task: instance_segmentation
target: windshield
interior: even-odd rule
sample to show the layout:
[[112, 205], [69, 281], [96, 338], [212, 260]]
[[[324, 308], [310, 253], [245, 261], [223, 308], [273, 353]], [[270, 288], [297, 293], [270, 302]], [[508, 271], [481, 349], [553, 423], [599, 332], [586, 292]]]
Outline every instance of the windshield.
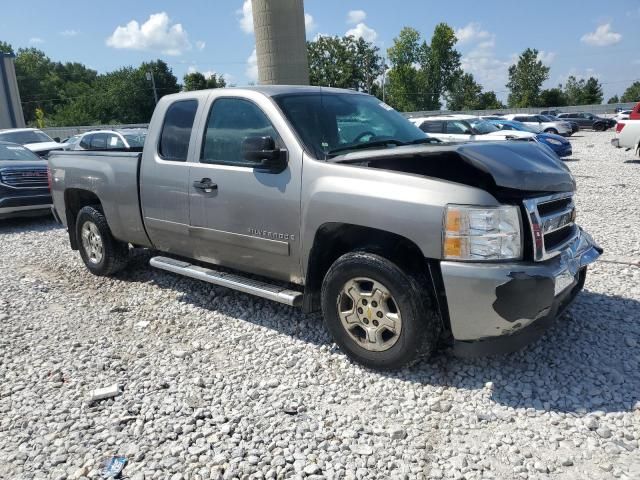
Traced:
[[483, 119], [478, 118], [476, 119], [471, 119], [467, 120], [475, 130], [477, 134], [486, 134], [494, 132], [499, 131], [499, 128], [498, 128], [490, 122]]
[[20, 145], [4, 144], [0, 143], [0, 161], [4, 161], [27, 160], [31, 161], [38, 160], [42, 160], [42, 159], [29, 150], [24, 147]]
[[127, 142], [131, 148], [139, 148], [143, 147], [146, 137], [146, 133], [138, 133], [136, 134], [125, 134], [123, 135]]
[[385, 148], [385, 141], [397, 145], [421, 142], [429, 137], [412, 123], [396, 111], [376, 98], [368, 95], [341, 93], [320, 93], [314, 94], [286, 94], [274, 97], [274, 99], [308, 150], [318, 159], [325, 159], [335, 151], [346, 151], [352, 148], [362, 148], [369, 144], [373, 147]]
[[15, 143], [21, 144], [21, 145], [37, 143], [54, 142], [51, 138], [43, 132], [38, 130], [33, 130], [31, 131], [12, 131], [4, 132], [0, 133], [0, 140]]

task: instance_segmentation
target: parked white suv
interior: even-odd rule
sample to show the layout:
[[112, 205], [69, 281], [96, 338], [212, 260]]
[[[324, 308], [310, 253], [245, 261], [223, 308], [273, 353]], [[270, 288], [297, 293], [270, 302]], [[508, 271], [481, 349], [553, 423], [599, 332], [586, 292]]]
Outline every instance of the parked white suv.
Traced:
[[58, 150], [62, 150], [65, 145], [57, 142], [41, 130], [33, 128], [23, 128], [19, 129], [14, 129], [0, 130], [0, 141], [19, 144], [42, 157], [46, 157], [50, 151]]
[[511, 130], [507, 131], [500, 130], [489, 122], [476, 116], [459, 114], [457, 115], [447, 115], [427, 117], [421, 117], [409, 118], [409, 120], [430, 136], [446, 142], [475, 141], [523, 140], [534, 140], [535, 136], [534, 133]]
[[549, 119], [542, 115], [530, 114], [509, 114], [504, 116], [505, 119], [520, 122], [532, 127], [539, 129], [539, 132], [557, 134], [565, 136], [570, 136], [573, 132], [572, 126], [569, 122], [561, 121], [549, 121]]
[[80, 138], [74, 145], [73, 150], [92, 150], [96, 151], [109, 150], [136, 151], [141, 151], [145, 141], [147, 133], [147, 129], [121, 129], [117, 130], [101, 130], [86, 132]]

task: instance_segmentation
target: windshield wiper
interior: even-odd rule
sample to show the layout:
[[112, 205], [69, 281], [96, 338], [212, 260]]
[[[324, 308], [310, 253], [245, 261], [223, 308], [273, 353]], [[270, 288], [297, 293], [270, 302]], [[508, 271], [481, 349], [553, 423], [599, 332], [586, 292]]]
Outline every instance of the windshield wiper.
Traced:
[[401, 146], [409, 144], [395, 139], [387, 139], [385, 140], [379, 140], [367, 142], [366, 143], [354, 144], [333, 149], [328, 151], [326, 155], [332, 155], [336, 154], [340, 152], [351, 150], [357, 150], [369, 148], [380, 147], [388, 145]]
[[410, 145], [425, 144], [430, 143], [428, 144], [442, 143], [440, 140], [434, 137], [426, 137], [424, 138], [420, 138], [406, 143], [406, 145]]

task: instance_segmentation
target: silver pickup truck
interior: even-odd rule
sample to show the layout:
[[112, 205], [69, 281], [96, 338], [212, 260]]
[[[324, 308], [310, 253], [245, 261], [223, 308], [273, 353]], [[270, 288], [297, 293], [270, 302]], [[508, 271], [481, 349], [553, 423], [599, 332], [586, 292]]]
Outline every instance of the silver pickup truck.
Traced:
[[574, 180], [567, 168], [552, 154], [528, 142], [443, 144], [430, 138], [392, 108], [371, 96], [351, 91], [314, 87], [267, 86], [182, 93], [163, 97], [156, 108], [142, 153], [74, 152], [52, 153], [49, 160], [55, 213], [68, 230], [71, 247], [78, 250], [89, 271], [97, 275], [112, 275], [126, 266], [130, 247], [143, 247], [164, 253], [151, 259], [151, 266], [312, 311], [322, 310], [325, 324], [338, 345], [352, 358], [373, 368], [396, 368], [428, 355], [439, 345], [451, 345], [457, 354], [470, 355], [510, 352], [539, 337], [584, 286], [586, 268], [602, 251], [575, 222]]

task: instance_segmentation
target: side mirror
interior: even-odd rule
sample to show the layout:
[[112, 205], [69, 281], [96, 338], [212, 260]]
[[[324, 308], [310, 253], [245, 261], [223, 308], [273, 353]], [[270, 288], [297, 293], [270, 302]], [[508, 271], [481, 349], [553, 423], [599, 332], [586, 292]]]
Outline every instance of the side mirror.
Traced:
[[54, 137], [53, 140], [58, 143], [60, 143], [60, 137]]
[[278, 173], [284, 170], [287, 165], [287, 159], [286, 150], [276, 148], [275, 141], [272, 137], [268, 136], [262, 137], [248, 137], [243, 140], [241, 147], [242, 154], [244, 159], [254, 164], [257, 170], [270, 173]]

